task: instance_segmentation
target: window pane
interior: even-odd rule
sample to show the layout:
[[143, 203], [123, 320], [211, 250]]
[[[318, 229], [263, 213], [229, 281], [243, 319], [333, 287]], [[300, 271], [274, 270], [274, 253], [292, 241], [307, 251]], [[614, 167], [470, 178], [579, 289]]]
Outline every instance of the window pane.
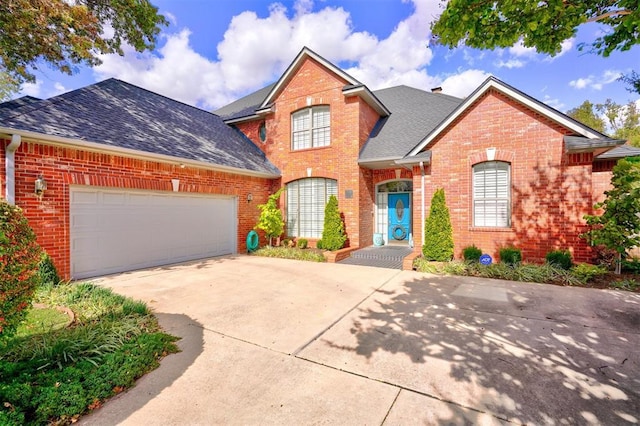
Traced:
[[330, 109], [326, 106], [318, 106], [305, 109], [297, 112], [292, 115], [292, 150], [305, 149], [316, 147], [321, 147], [330, 145]]
[[324, 211], [329, 195], [337, 195], [337, 181], [331, 179], [317, 178], [300, 179], [287, 185], [287, 212], [288, 236], [296, 237], [317, 238], [321, 238], [322, 231], [324, 224]]
[[509, 164], [502, 162], [484, 162], [473, 167], [474, 226], [502, 227], [506, 227], [510, 226], [510, 195], [509, 172]]

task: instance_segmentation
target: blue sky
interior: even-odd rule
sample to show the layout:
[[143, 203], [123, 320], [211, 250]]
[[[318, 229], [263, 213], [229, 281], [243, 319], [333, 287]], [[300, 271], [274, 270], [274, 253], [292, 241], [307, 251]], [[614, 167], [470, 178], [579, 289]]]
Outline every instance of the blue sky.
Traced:
[[125, 56], [111, 55], [103, 57], [104, 64], [93, 69], [80, 68], [75, 76], [68, 77], [43, 66], [36, 74], [38, 83], [24, 87], [22, 93], [45, 98], [111, 77], [115, 77], [182, 101], [207, 109], [214, 109], [275, 81], [304, 45], [344, 69], [373, 90], [403, 84], [427, 90], [441, 85], [446, 93], [461, 97], [468, 96], [487, 76], [492, 75], [563, 112], [580, 105], [585, 99], [597, 104], [610, 98], [619, 103], [640, 100], [640, 95], [628, 92], [624, 84], [616, 80], [620, 74], [640, 69], [640, 45], [627, 52], [616, 52], [607, 58], [579, 51], [579, 43], [593, 41], [603, 29], [597, 24], [583, 25], [575, 38], [566, 42], [563, 51], [553, 58], [520, 46], [484, 51], [460, 47], [452, 50], [441, 46], [430, 46], [430, 24], [439, 13], [439, 0], [304, 0], [275, 2], [251, 0], [151, 0], [171, 22], [162, 31], [156, 51], [141, 55], [127, 48]]

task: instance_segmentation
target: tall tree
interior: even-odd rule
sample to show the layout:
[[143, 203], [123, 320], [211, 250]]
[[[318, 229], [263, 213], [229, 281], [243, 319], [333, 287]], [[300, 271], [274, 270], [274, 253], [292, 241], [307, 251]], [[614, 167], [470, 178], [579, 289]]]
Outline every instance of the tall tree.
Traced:
[[610, 99], [606, 99], [605, 103], [596, 105], [596, 109], [606, 120], [606, 125], [611, 131], [613, 137], [627, 140], [631, 145], [640, 147], [640, 112], [635, 102], [630, 102], [625, 105], [618, 104]]
[[605, 132], [605, 124], [604, 120], [597, 115], [594, 109], [596, 106], [586, 99], [581, 105], [567, 112], [567, 115], [575, 119], [597, 131], [601, 132]]
[[0, 71], [0, 103], [9, 100], [13, 95], [19, 91], [20, 85], [16, 81], [7, 74]]
[[1, 0], [0, 5], [0, 72], [3, 72], [16, 83], [36, 80], [33, 71], [41, 61], [64, 73], [72, 74], [77, 65], [95, 66], [101, 63], [99, 55], [115, 53], [123, 55], [122, 44], [127, 43], [140, 52], [154, 47], [161, 25], [166, 25], [167, 21], [148, 0]]

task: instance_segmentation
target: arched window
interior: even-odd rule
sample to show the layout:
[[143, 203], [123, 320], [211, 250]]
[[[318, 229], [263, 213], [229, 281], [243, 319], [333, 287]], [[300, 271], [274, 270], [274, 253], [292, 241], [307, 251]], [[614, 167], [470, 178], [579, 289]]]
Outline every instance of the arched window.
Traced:
[[332, 179], [318, 178], [305, 178], [287, 184], [287, 232], [289, 237], [321, 238], [324, 222], [324, 211], [330, 195], [337, 195], [337, 181]]
[[477, 164], [473, 166], [473, 225], [479, 227], [509, 227], [511, 223], [510, 176], [510, 164], [505, 162], [495, 161], [490, 161]]
[[320, 147], [330, 146], [330, 111], [329, 106], [314, 106], [296, 112], [292, 114], [292, 150], [297, 150]]

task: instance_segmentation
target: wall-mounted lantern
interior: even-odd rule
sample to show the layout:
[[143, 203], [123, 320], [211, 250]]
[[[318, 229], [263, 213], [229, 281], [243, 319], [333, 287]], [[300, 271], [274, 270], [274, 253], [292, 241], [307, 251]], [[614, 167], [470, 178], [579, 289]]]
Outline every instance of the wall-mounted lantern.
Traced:
[[253, 197], [251, 193], [250, 192], [247, 196], [247, 202], [250, 203], [253, 199]]
[[34, 183], [34, 191], [36, 195], [40, 197], [43, 196], [44, 192], [47, 188], [47, 183], [43, 176], [40, 174]]

